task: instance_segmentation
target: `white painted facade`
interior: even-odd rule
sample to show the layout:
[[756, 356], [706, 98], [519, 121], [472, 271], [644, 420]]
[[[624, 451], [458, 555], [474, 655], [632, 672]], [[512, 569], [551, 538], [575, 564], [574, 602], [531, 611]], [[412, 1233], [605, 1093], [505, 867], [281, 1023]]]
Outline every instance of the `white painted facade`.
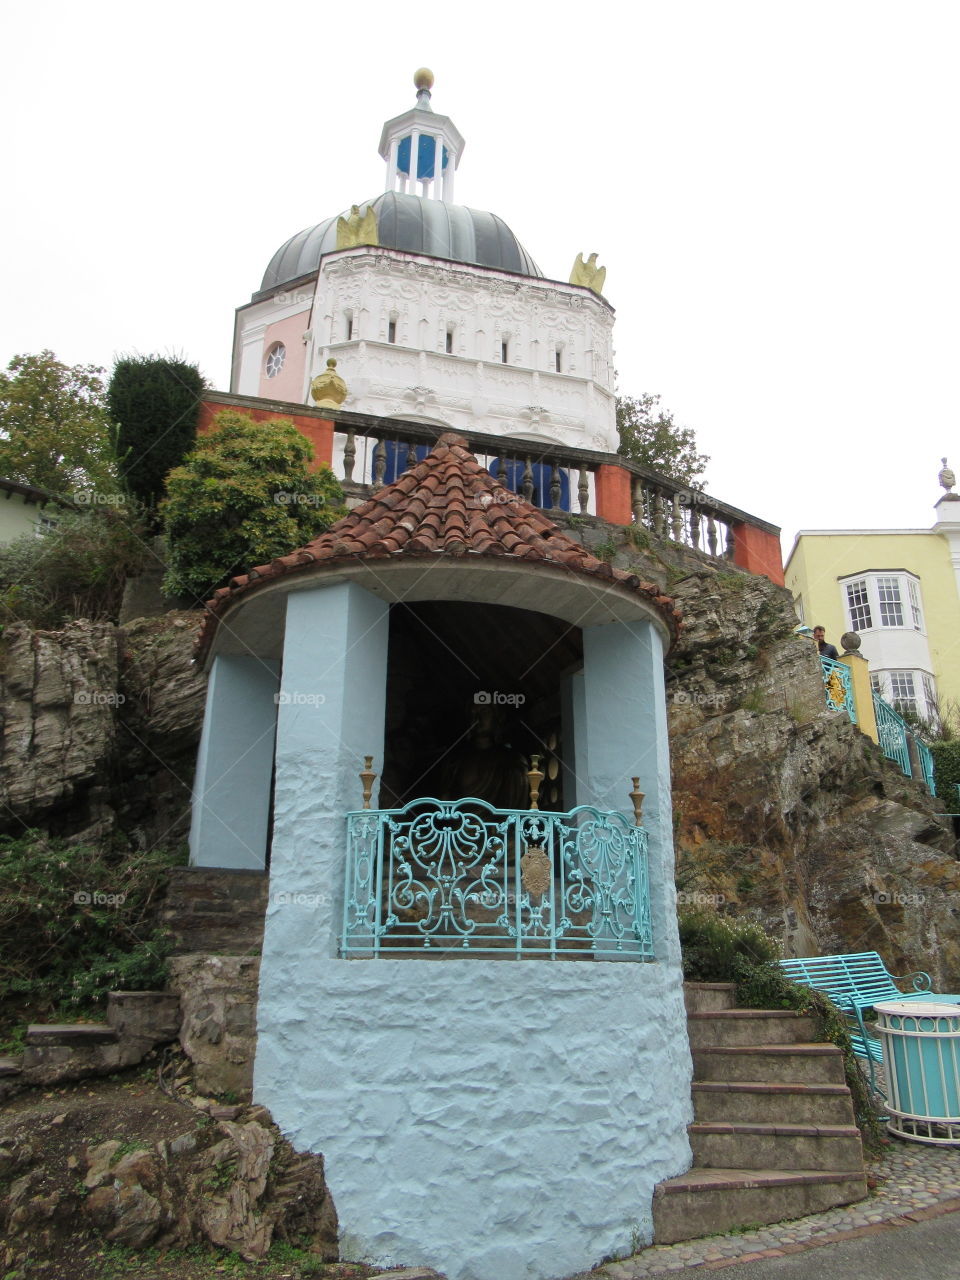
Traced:
[[[381, 248], [357, 248], [326, 255], [314, 283], [283, 289], [239, 312], [232, 391], [284, 400], [297, 380], [295, 400], [309, 403], [309, 385], [332, 355], [348, 387], [346, 410], [426, 421], [448, 428], [551, 441], [570, 446], [615, 453], [617, 447], [612, 336], [614, 313], [606, 302], [582, 287]], [[276, 379], [267, 378], [265, 363], [278, 323], [300, 316], [299, 340], [287, 348], [286, 367]]]

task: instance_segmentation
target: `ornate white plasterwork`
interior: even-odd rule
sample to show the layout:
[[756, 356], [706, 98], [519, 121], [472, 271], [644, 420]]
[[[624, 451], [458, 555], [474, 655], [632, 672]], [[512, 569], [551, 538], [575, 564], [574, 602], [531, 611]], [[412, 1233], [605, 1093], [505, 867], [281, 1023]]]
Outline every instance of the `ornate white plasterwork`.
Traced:
[[[528, 405], [541, 406], [540, 425], [560, 443], [615, 450], [617, 443], [613, 384], [612, 309], [601, 299], [562, 282], [514, 276], [484, 267], [442, 261], [373, 247], [363, 247], [322, 260], [314, 296], [303, 395], [307, 402], [310, 383], [332, 354], [349, 389], [345, 408], [378, 415], [410, 411], [410, 387], [430, 387], [432, 410], [460, 428], [507, 432], [530, 419]], [[263, 299], [249, 319], [260, 326], [273, 320], [271, 301]], [[240, 312], [238, 349], [244, 345], [245, 309]], [[481, 420], [472, 406], [486, 406]], [[506, 342], [507, 362], [500, 360]]]

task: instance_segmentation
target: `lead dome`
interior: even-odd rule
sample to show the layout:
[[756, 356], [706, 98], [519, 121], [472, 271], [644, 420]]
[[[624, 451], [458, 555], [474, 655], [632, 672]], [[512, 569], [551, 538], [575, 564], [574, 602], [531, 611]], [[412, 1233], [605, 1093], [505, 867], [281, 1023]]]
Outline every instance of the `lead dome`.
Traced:
[[[543, 273], [503, 219], [494, 214], [411, 194], [389, 191], [360, 206], [361, 210], [372, 207], [376, 214], [379, 243], [381, 247], [453, 261], [467, 263], [532, 277], [542, 277]], [[336, 250], [338, 218], [349, 216], [349, 209], [295, 234], [277, 250], [266, 269], [261, 286], [261, 292], [281, 286], [317, 270], [322, 256]]]

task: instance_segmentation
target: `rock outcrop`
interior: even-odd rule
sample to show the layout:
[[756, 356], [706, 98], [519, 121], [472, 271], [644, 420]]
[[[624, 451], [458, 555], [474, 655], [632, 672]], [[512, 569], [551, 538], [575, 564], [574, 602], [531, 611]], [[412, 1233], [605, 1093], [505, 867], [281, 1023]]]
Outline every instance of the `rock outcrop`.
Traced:
[[191, 781], [203, 712], [205, 678], [191, 666], [195, 614], [187, 612], [139, 620], [122, 629], [106, 622], [74, 621], [58, 632], [34, 631], [20, 623], [6, 629], [0, 651], [0, 713], [2, 717], [2, 750], [0, 754], [0, 830], [18, 834], [27, 826], [88, 841], [116, 834], [140, 846], [180, 838], [188, 829]]
[[[110, 1115], [114, 1128], [128, 1120], [135, 1135], [132, 1139], [90, 1140], [83, 1136], [102, 1123], [108, 1108], [90, 1092], [60, 1103], [59, 1115], [43, 1102], [0, 1120], [0, 1236], [8, 1250], [0, 1257], [6, 1266], [61, 1249], [67, 1240], [84, 1238], [91, 1230], [104, 1240], [131, 1248], [184, 1246], [202, 1241], [221, 1246], [252, 1262], [266, 1255], [274, 1238], [306, 1242], [318, 1259], [328, 1261], [338, 1258], [336, 1213], [324, 1179], [322, 1157], [298, 1155], [277, 1130], [264, 1107], [196, 1107], [159, 1095], [138, 1104], [118, 1093]], [[145, 1135], [162, 1128], [164, 1138]], [[217, 1118], [218, 1113], [232, 1113], [233, 1119]]]

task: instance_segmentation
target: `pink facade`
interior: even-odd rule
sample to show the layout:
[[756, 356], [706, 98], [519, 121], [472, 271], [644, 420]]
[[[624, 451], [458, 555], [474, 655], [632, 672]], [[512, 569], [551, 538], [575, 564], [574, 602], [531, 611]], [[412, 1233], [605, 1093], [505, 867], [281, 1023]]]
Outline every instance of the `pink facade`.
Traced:
[[[305, 394], [304, 382], [305, 372], [306, 347], [302, 339], [308, 317], [307, 313], [299, 313], [267, 325], [265, 329], [260, 371], [259, 392], [260, 397], [279, 401], [302, 402]], [[283, 365], [274, 377], [268, 376], [267, 369], [270, 357], [281, 345], [283, 349]]]

